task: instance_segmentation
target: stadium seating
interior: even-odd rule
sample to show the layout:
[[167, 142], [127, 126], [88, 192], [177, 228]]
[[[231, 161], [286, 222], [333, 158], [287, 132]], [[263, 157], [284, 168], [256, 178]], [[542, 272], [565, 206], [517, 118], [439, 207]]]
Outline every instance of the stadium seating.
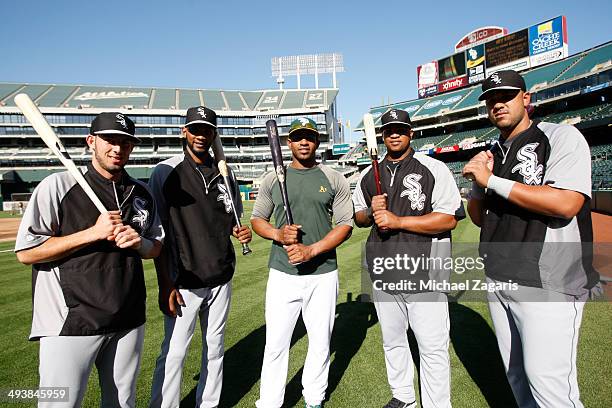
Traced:
[[480, 104], [484, 104], [484, 102], [479, 101], [478, 98], [481, 94], [481, 90], [479, 86], [471, 88], [468, 94], [457, 104], [453, 108], [453, 110], [459, 110], [470, 107], [476, 106]]
[[73, 86], [53, 85], [49, 91], [41, 97], [37, 101], [40, 106], [61, 107], [68, 98], [78, 87]]
[[247, 107], [251, 110], [255, 110], [255, 107], [260, 99], [263, 93], [263, 92], [256, 91], [246, 92], [242, 91], [244, 92], [240, 92], [247, 105]]
[[0, 83], [0, 101], [2, 101], [16, 91], [22, 87], [22, 84], [18, 84]]
[[[36, 100], [39, 96], [49, 89], [51, 87], [48, 85], [27, 85], [18, 91], [21, 93], [24, 93], [30, 96], [31, 100]], [[4, 102], [6, 106], [16, 106], [14, 102], [13, 98], [10, 98]]]
[[583, 56], [581, 60], [571, 67], [557, 78], [556, 81], [560, 81], [572, 78], [576, 76], [588, 73], [597, 65], [602, 63], [609, 62], [612, 58], [612, 43], [609, 43], [601, 47], [587, 52]]
[[535, 85], [552, 83], [560, 74], [574, 63], [582, 57], [578, 55], [546, 66], [529, 71], [523, 74], [527, 89], [530, 90]]
[[155, 109], [167, 109], [176, 108], [176, 89], [156, 89], [150, 108]]
[[[222, 95], [222, 91], [210, 90], [202, 90], [201, 93], [204, 101], [204, 105], [209, 108], [215, 110], [223, 110], [227, 109], [224, 97], [227, 99], [229, 104], [229, 98], [236, 98], [237, 100], [233, 100], [234, 104], [240, 108], [231, 110], [241, 110], [242, 106], [242, 103], [239, 96], [237, 92], [227, 91]], [[199, 103], [196, 105], [190, 105], [192, 106], [196, 106], [201, 104]], [[230, 102], [230, 106], [232, 105]]]
[[78, 107], [82, 106], [96, 108], [109, 108], [116, 109], [123, 106], [131, 106], [135, 108], [147, 108], [152, 90], [147, 88], [115, 87], [87, 86], [81, 86], [64, 105], [68, 107]]
[[303, 107], [304, 102], [304, 98], [306, 91], [287, 91], [282, 101], [280, 109], [298, 109]]
[[415, 118], [426, 115], [435, 115], [440, 113], [445, 110], [449, 110], [453, 108], [453, 106], [457, 105], [471, 89], [467, 88], [433, 97], [427, 100], [421, 107], [412, 117]]
[[454, 133], [451, 134], [445, 139], [438, 144], [439, 147], [448, 146], [458, 145], [462, 140], [474, 138], [476, 140], [481, 140], [490, 135], [493, 139], [494, 129], [493, 127], [486, 128], [466, 131]]
[[284, 91], [266, 91], [262, 96], [257, 105], [255, 109], [262, 110], [269, 110], [273, 109], [276, 110], [280, 106], [281, 100], [284, 95]]
[[311, 107], [324, 106], [325, 104], [325, 91], [321, 90], [308, 90], [306, 96], [305, 107]]
[[189, 107], [198, 106], [202, 104], [198, 90], [188, 89], [179, 89], [179, 109], [188, 109]]

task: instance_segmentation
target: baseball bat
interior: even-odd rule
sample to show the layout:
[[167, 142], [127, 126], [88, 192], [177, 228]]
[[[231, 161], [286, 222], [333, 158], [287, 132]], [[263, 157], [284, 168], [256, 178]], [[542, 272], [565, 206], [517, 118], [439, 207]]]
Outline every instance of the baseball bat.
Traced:
[[378, 161], [378, 147], [376, 139], [374, 120], [372, 114], [366, 113], [363, 117], [363, 121], [364, 125], [367, 149], [372, 162], [372, 166], [374, 174], [377, 195], [382, 195], [382, 188], [380, 178], [379, 166]]
[[285, 168], [283, 162], [279, 138], [278, 133], [277, 124], [274, 119], [271, 119], [266, 122], [266, 129], [270, 147], [272, 159], [279, 186], [281, 191], [281, 195], [288, 225], [294, 224], [293, 217], [291, 211], [287, 192]]
[[58, 137], [44, 117], [38, 108], [27, 94], [21, 93], [15, 96], [14, 100], [17, 106], [28, 120], [38, 134], [45, 143], [57, 157], [74, 178], [97, 208], [100, 213], [106, 213], [107, 210], [101, 201], [87, 182], [80, 170], [72, 160]]
[[[236, 208], [234, 196], [232, 194], [232, 189], [229, 178], [229, 172], [225, 156], [220, 138], [220, 135], [217, 134], [213, 142], [212, 147], [215, 158], [217, 162], [217, 166], [221, 175], [229, 197], [234, 218], [237, 227], [241, 228], [242, 226], [239, 215]], [[252, 252], [247, 243], [242, 243], [242, 254], [247, 255]]]
[[[377, 196], [383, 194], [378, 161], [378, 147], [376, 139], [376, 135], [374, 121], [372, 114], [366, 113], [363, 117], [364, 128], [365, 130], [366, 144], [369, 155], [371, 159], [374, 176]], [[388, 228], [380, 228], [380, 232], [387, 232]]]

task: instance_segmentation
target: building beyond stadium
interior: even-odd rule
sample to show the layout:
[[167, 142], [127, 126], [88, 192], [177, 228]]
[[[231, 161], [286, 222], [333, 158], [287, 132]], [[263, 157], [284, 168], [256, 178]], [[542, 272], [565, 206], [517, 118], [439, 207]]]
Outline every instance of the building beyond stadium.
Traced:
[[[40, 180], [52, 172], [62, 169], [59, 162], [36, 134], [15, 105], [13, 98], [17, 93], [26, 93], [33, 99], [62, 140], [70, 155], [77, 164], [84, 164], [91, 158], [85, 142], [89, 124], [95, 115], [104, 111], [120, 111], [130, 116], [136, 124], [136, 134], [144, 141], [134, 148], [127, 170], [133, 177], [147, 179], [156, 163], [182, 152], [181, 127], [187, 107], [203, 105], [217, 111], [219, 130], [226, 155], [241, 184], [248, 184], [262, 175], [272, 165], [265, 128], [265, 121], [271, 117], [277, 120], [281, 139], [286, 138], [290, 122], [298, 117], [307, 116], [315, 121], [322, 136], [317, 156], [324, 161], [331, 161], [331, 145], [341, 138], [336, 113], [336, 99], [338, 88], [246, 91], [224, 90], [147, 88], [15, 83], [0, 83], [0, 177], [3, 200], [10, 200], [13, 193], [29, 193]], [[283, 146], [284, 159], [291, 157], [288, 148]]]

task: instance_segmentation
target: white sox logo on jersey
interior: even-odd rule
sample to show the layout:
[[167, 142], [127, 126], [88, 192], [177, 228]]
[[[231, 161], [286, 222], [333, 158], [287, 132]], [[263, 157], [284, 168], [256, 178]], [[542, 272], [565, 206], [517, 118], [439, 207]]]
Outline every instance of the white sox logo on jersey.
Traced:
[[543, 169], [543, 165], [538, 163], [538, 158], [535, 150], [540, 143], [529, 143], [522, 147], [517, 153], [517, 159], [520, 163], [514, 166], [510, 172], [514, 173], [517, 171], [523, 176], [525, 184], [532, 185], [540, 185], [542, 181]]
[[141, 232], [144, 231], [146, 225], [149, 218], [149, 212], [146, 208], [147, 202], [146, 200], [140, 197], [135, 197], [133, 202], [133, 206], [136, 213], [132, 218], [132, 223], [136, 224], [141, 230]]
[[218, 188], [221, 193], [217, 198], [217, 201], [222, 201], [225, 207], [225, 211], [228, 213], [232, 213], [232, 202], [226, 187], [223, 183], [218, 183]]
[[400, 197], [407, 196], [411, 203], [411, 208], [414, 210], [423, 210], [426, 197], [422, 192], [422, 186], [419, 181], [422, 177], [422, 175], [413, 173], [404, 177], [403, 181], [403, 185], [407, 189], [401, 192]]

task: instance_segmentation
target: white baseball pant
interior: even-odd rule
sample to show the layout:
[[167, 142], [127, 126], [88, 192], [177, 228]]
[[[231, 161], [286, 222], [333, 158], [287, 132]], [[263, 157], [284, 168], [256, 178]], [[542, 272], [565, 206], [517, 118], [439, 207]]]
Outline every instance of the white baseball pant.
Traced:
[[157, 360], [153, 378], [151, 394], [150, 407], [176, 408], [180, 405], [182, 372], [184, 361], [188, 347], [193, 337], [198, 316], [203, 337], [200, 376], [196, 391], [196, 407], [218, 407], [222, 387], [224, 348], [224, 335], [231, 297], [231, 282], [212, 288], [188, 289], [179, 289], [186, 307], [181, 307], [181, 316], [174, 317], [164, 316], [165, 335], [161, 348], [161, 353]]
[[86, 391], [89, 377], [94, 363], [97, 367], [101, 392], [101, 407], [112, 407], [131, 408], [135, 407], [136, 385], [144, 339], [144, 324], [134, 329], [102, 335], [86, 336], [47, 336], [40, 339], [39, 369], [40, 379], [40, 387], [68, 387], [69, 402], [39, 402], [38, 407], [55, 408], [80, 407]]
[[570, 296], [537, 288], [519, 287], [519, 296], [542, 301], [516, 301], [517, 294], [512, 291], [496, 291], [488, 295], [490, 311], [500, 351], [506, 371], [507, 377], [519, 407], [564, 408], [562, 407], [582, 408], [577, 379], [576, 356], [579, 333], [584, 305], [584, 301]]
[[423, 408], [451, 408], [450, 395], [450, 360], [448, 351], [450, 336], [450, 323], [447, 299], [445, 294], [436, 292], [421, 293], [406, 295], [392, 295], [373, 288], [373, 298], [381, 328], [388, 380], [393, 397], [407, 403], [413, 402], [416, 398], [414, 384], [414, 367], [406, 330], [411, 327], [417, 340], [420, 362], [421, 400]]
[[335, 309], [338, 293], [338, 270], [318, 275], [291, 275], [271, 268], [267, 284], [265, 309], [266, 329], [266, 341], [261, 376], [260, 397], [256, 404], [257, 408], [277, 408], [283, 405], [288, 366], [289, 351], [291, 339], [298, 317], [301, 311], [308, 337], [308, 349], [302, 376], [303, 397], [309, 405], [318, 405], [323, 401], [328, 383], [328, 375], [330, 363], [330, 342], [335, 316]]

